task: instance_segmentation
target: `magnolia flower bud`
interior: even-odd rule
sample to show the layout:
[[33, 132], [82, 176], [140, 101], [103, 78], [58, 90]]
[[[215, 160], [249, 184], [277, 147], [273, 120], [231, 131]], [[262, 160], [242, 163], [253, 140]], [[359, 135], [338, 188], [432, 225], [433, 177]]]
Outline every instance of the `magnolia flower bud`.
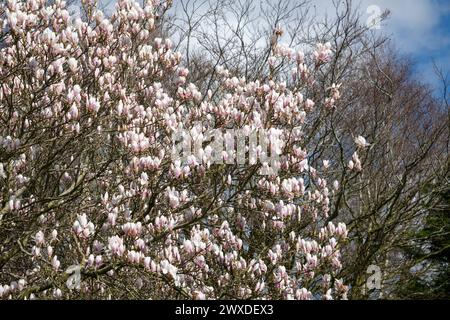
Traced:
[[200, 291], [197, 291], [197, 290], [192, 293], [192, 298], [195, 300], [205, 300], [206, 297], [204, 293]]
[[144, 260], [144, 265], [147, 270], [150, 270], [151, 268], [151, 258], [149, 257], [145, 257]]
[[54, 270], [57, 271], [58, 271], [60, 266], [60, 262], [57, 257], [56, 254], [52, 259], [51, 263]]
[[62, 297], [62, 291], [58, 288], [56, 289], [54, 289], [53, 294], [54, 297], [57, 298], [57, 299]]
[[69, 110], [70, 118], [73, 119], [77, 119], [79, 114], [77, 106], [74, 104], [72, 104], [71, 108]]
[[354, 163], [351, 159], [348, 164], [348, 167], [351, 171], [354, 167]]
[[47, 253], [50, 258], [53, 254], [53, 247], [52, 246], [48, 246], [47, 249]]
[[74, 58], [69, 58], [67, 62], [70, 70], [73, 72], [76, 72], [77, 70], [78, 64], [76, 59]]
[[371, 145], [365, 140], [367, 139], [363, 138], [365, 137], [359, 136], [355, 138], [355, 141], [354, 139], [356, 145], [360, 148], [365, 148]]
[[93, 254], [90, 254], [87, 260], [87, 266], [89, 266], [89, 267], [93, 266], [95, 259], [95, 258]]
[[306, 111], [311, 111], [315, 104], [312, 100], [308, 99], [305, 102], [304, 107]]
[[36, 245], [39, 245], [37, 246], [44, 244], [45, 240], [44, 237], [44, 233], [41, 231], [40, 231], [36, 233], [35, 238]]
[[95, 113], [97, 113], [100, 108], [100, 105], [97, 99], [93, 97], [90, 97], [87, 102], [87, 109]]
[[193, 245], [191, 241], [189, 240], [185, 240], [183, 244], [183, 250], [187, 252], [186, 253], [190, 254], [194, 253], [195, 250]]
[[336, 179], [333, 183], [333, 187], [336, 191], [339, 190], [339, 183]]

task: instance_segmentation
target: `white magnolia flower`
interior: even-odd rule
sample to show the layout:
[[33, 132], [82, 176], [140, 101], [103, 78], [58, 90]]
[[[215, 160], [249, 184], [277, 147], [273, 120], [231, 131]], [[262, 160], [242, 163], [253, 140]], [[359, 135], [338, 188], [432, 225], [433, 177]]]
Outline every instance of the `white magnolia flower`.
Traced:
[[358, 136], [358, 137], [354, 139], [355, 144], [359, 147], [362, 148], [364, 148], [370, 146], [370, 145], [366, 140], [364, 137], [360, 136]]

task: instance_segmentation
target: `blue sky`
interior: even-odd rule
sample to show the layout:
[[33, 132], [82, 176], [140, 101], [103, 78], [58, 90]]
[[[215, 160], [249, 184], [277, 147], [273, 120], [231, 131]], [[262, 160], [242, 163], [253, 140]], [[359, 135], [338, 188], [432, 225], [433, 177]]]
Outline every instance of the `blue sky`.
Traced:
[[[440, 84], [433, 70], [433, 61], [448, 74], [450, 71], [450, 0], [354, 0], [355, 4], [359, 3], [362, 15], [368, 18], [372, 15], [366, 11], [371, 6], [376, 5], [382, 11], [389, 9], [391, 13], [390, 17], [377, 31], [390, 35], [393, 43], [400, 53], [409, 57], [416, 63], [415, 70], [415, 75], [418, 79], [430, 84], [436, 89], [438, 94]], [[327, 11], [332, 1], [333, 0], [315, 0], [314, 2], [320, 10]]]
[[[429, 1], [423, 0], [391, 0], [391, 2], [403, 2], [405, 6], [398, 6], [393, 9], [392, 16], [386, 27], [393, 37], [395, 43], [400, 51], [410, 56], [418, 64], [416, 68], [418, 78], [430, 83], [436, 87], [440, 85], [433, 71], [433, 61], [447, 73], [450, 72], [450, 0], [444, 0]], [[424, 2], [420, 4], [424, 11], [417, 11], [414, 16], [409, 13], [416, 2]]]
[[[428, 81], [435, 85], [441, 85], [436, 83], [437, 81], [431, 70], [432, 63], [433, 59], [439, 67], [443, 69], [446, 73], [450, 73], [450, 0], [441, 0], [434, 3], [436, 12], [435, 14], [436, 18], [434, 25], [425, 33], [424, 40], [421, 47], [410, 46], [406, 52], [410, 54], [418, 63], [417, 71], [424, 76], [424, 80]], [[426, 39], [429, 39], [429, 44], [427, 47], [427, 43]]]

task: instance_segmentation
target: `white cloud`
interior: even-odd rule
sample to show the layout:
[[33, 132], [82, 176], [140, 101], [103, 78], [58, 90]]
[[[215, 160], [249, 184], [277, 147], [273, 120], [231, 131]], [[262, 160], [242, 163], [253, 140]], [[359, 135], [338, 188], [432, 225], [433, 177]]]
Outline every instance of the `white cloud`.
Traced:
[[[450, 61], [450, 34], [449, 30], [439, 28], [450, 13], [450, 3], [441, 1], [433, 0], [354, 0], [355, 5], [359, 5], [359, 8], [363, 17], [369, 18], [371, 14], [366, 11], [372, 5], [378, 6], [382, 12], [387, 9], [391, 12], [390, 17], [386, 22], [382, 24], [380, 31], [390, 35], [393, 43], [400, 53], [409, 55], [419, 63], [417, 70], [422, 76], [423, 80], [436, 85], [436, 80], [432, 68], [432, 59], [435, 59], [437, 64], [449, 71], [448, 61]], [[331, 14], [332, 0], [316, 0], [312, 2], [317, 6], [318, 12], [324, 14], [327, 12]]]
[[[368, 19], [372, 15], [366, 11], [371, 6], [375, 6], [379, 7], [381, 12], [387, 9], [391, 12], [390, 19], [382, 27], [382, 31], [393, 34], [394, 38], [399, 45], [404, 46], [409, 51], [413, 51], [417, 44], [423, 45], [428, 42], [434, 35], [434, 31], [446, 10], [442, 10], [442, 8], [436, 1], [430, 0], [361, 0], [354, 1], [355, 5], [359, 6], [362, 16]], [[318, 13], [331, 13], [332, 4], [332, 0], [317, 0], [312, 2], [317, 7]]]

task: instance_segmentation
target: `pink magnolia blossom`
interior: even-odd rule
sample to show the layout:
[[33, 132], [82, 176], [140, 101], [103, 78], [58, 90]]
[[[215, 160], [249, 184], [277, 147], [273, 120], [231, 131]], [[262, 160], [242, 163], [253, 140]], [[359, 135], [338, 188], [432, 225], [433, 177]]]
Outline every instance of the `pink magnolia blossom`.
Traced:
[[315, 60], [317, 64], [325, 63], [330, 61], [332, 52], [331, 48], [331, 44], [328, 42], [324, 44], [317, 44], [317, 47], [313, 54]]

